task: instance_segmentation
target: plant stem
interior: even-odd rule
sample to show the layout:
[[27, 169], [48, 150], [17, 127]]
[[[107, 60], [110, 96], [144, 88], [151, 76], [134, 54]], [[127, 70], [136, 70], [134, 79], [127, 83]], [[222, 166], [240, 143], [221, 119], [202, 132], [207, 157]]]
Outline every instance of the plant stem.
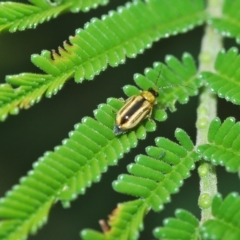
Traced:
[[[211, 206], [212, 200], [214, 196], [217, 192], [217, 179], [215, 167], [211, 164], [209, 162], [201, 161], [198, 171], [200, 178], [200, 194], [198, 202], [201, 209], [201, 221], [202, 223], [208, 219], [212, 218], [211, 210]], [[203, 88], [200, 97], [200, 102], [199, 106], [197, 110], [197, 120], [196, 124], [197, 130], [197, 136], [196, 145], [207, 144], [207, 134], [210, 123], [216, 116], [217, 108], [217, 103], [216, 98], [211, 92], [209, 88]], [[201, 50], [199, 58], [200, 63], [199, 70], [202, 71], [214, 71], [214, 64], [217, 54], [222, 48], [222, 37], [214, 31], [211, 26], [206, 26], [204, 35], [202, 41]], [[222, 8], [223, 2], [222, 0], [208, 0], [207, 4], [207, 11], [211, 17], [220, 17]]]

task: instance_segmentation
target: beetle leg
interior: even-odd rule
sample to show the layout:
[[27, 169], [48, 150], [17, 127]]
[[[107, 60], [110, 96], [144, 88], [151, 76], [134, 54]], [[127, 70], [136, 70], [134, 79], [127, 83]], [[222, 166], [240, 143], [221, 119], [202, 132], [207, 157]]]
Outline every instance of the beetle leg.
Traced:
[[153, 123], [154, 121], [151, 116], [152, 116], [152, 113], [153, 109], [152, 107], [149, 113], [146, 117], [149, 121]]

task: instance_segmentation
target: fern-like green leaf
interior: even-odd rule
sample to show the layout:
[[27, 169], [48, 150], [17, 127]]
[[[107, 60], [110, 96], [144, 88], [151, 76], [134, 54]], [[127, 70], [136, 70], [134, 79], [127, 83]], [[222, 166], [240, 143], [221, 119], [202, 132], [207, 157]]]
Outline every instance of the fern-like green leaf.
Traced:
[[134, 240], [138, 239], [139, 235], [139, 231], [143, 229], [142, 224], [142, 220], [145, 215], [147, 208], [143, 201], [139, 199], [140, 200], [131, 201], [118, 205], [118, 206], [109, 217], [108, 226], [109, 224], [109, 230], [103, 233], [100, 233], [94, 230], [86, 229], [81, 232], [81, 235], [84, 240], [115, 240], [113, 239], [124, 240], [129, 239]]
[[238, 10], [240, 7], [240, 1], [233, 1], [226, 0], [224, 3], [221, 17], [217, 18], [210, 18], [209, 22], [215, 29], [217, 31], [223, 35], [224, 36], [229, 37], [233, 37], [237, 38], [238, 43], [240, 40], [240, 28], [239, 24], [240, 20], [240, 16]]
[[198, 159], [198, 156], [193, 149], [194, 148], [193, 144], [186, 133], [181, 130], [177, 130], [175, 134], [177, 139], [181, 142], [182, 146], [163, 138], [156, 139], [157, 147], [149, 147], [146, 149], [148, 156], [140, 155], [136, 157], [136, 163], [128, 165], [128, 170], [132, 175], [125, 174], [120, 176], [118, 180], [114, 182], [113, 186], [116, 191], [135, 196], [145, 199], [147, 205], [156, 211], [163, 209], [163, 204], [170, 201], [170, 195], [177, 192], [179, 188], [183, 183], [183, 179], [184, 179], [190, 176], [190, 172], [194, 167], [195, 163]]
[[[118, 12], [112, 12], [107, 16], [102, 17], [102, 20], [94, 19], [86, 25], [84, 30], [78, 30], [75, 36], [70, 38], [70, 43], [64, 42], [64, 48], [59, 48], [59, 54], [47, 51], [43, 51], [41, 55], [33, 55], [31, 60], [50, 75], [38, 74], [24, 73], [7, 77], [7, 82], [18, 88], [13, 90], [5, 86], [1, 88], [0, 97], [0, 119], [4, 119], [11, 112], [16, 113], [18, 107], [23, 107], [27, 108], [35, 102], [39, 101], [44, 93], [48, 96], [55, 94], [58, 90], [62, 88], [63, 84], [74, 75], [77, 82], [87, 79], [92, 79], [94, 75], [105, 69], [107, 65], [116, 66], [124, 61], [126, 57], [133, 57], [140, 53], [161, 37], [170, 35], [178, 32], [185, 31], [191, 27], [202, 22], [205, 16], [201, 0], [185, 2], [181, 0], [176, 0], [173, 6], [169, 6], [169, 1], [149, 0], [146, 4], [139, 0], [118, 9]], [[170, 69], [163, 71], [163, 76], [172, 83], [182, 81], [183, 78], [193, 78], [193, 73], [196, 69], [190, 57], [183, 57], [184, 67], [174, 58], [167, 59]], [[178, 90], [179, 102], [186, 102], [188, 96], [196, 93], [196, 91]], [[175, 10], [170, 15], [159, 14], [160, 10], [171, 7]], [[171, 97], [171, 108], [174, 109], [174, 102], [178, 99]], [[164, 89], [164, 93], [170, 91], [170, 89]], [[166, 103], [162, 102], [164, 108]], [[172, 76], [175, 72], [177, 76]]]
[[[29, 73], [26, 73], [18, 75], [12, 76], [8, 76], [7, 80], [9, 84], [4, 84], [0, 85], [0, 119], [1, 121], [5, 120], [8, 114], [17, 114], [19, 111], [19, 109], [26, 109], [34, 104], [39, 102], [44, 94], [48, 97], [50, 97], [58, 92], [63, 86], [65, 82], [65, 78], [54, 78], [48, 75], [35, 74]], [[11, 87], [14, 86], [15, 88]]]
[[230, 101], [235, 104], [240, 104], [240, 80], [239, 82], [240, 76], [240, 57], [238, 54], [238, 50], [235, 48], [231, 48], [228, 52], [222, 51], [218, 54], [215, 64], [215, 67], [216, 73], [208, 72], [204, 72], [201, 77], [204, 79], [213, 92], [217, 93], [219, 97], [224, 98], [228, 101]]
[[[167, 56], [166, 59], [167, 66], [159, 63], [154, 63], [154, 68], [152, 69], [149, 68], [145, 69], [145, 76], [139, 74], [135, 74], [134, 79], [136, 83], [141, 89], [146, 90], [150, 88], [159, 89], [158, 94], [157, 102], [160, 108], [155, 108], [153, 114], [155, 119], [161, 118], [162, 114], [161, 109], [168, 108], [172, 111], [175, 111], [175, 106], [176, 100], [183, 104], [187, 103], [189, 99], [189, 96], [197, 95], [201, 83], [200, 79], [196, 79], [197, 71], [196, 66], [193, 58], [190, 54], [186, 53], [182, 57], [182, 64], [179, 60], [172, 56]], [[131, 85], [124, 86], [124, 91], [127, 96], [130, 96], [141, 93], [136, 87]], [[160, 73], [160, 80], [158, 78]]]
[[229, 194], [223, 201], [219, 195], [213, 199], [212, 208], [212, 212], [214, 219], [209, 220], [204, 222], [200, 230], [201, 235], [202, 239], [206, 240], [210, 239], [221, 240], [235, 240], [240, 239], [240, 223], [239, 219], [240, 215], [240, 196], [236, 193]]
[[[201, 24], [206, 17], [203, 11], [203, 4], [201, 0], [189, 1], [176, 0], [173, 4], [169, 5], [169, 1], [150, 0], [145, 3], [142, 1], [135, 1], [131, 4], [129, 3], [124, 7], [120, 7], [117, 12], [112, 12], [108, 15], [102, 17], [102, 20], [94, 19], [89, 23], [86, 24], [84, 30], [80, 29], [76, 31], [76, 35], [69, 39], [70, 44], [65, 43], [63, 48], [59, 48], [58, 54], [54, 52], [43, 51], [41, 55], [36, 54], [32, 56], [32, 62], [38, 67], [47, 73], [56, 76], [71, 73], [77, 82], [87, 79], [93, 79], [94, 75], [105, 69], [107, 65], [114, 66], [125, 62], [125, 57], [134, 57], [145, 49], [150, 47], [153, 42], [164, 36], [169, 36], [178, 32], [185, 31], [194, 25]], [[166, 8], [170, 10], [168, 13], [161, 10]]]
[[[196, 95], [198, 91], [198, 88], [201, 84], [200, 80], [196, 78], [197, 70], [193, 59], [191, 55], [185, 53], [182, 58], [182, 63], [173, 56], [167, 56], [166, 61], [168, 66], [156, 62], [153, 69], [147, 68], [145, 71], [145, 76], [138, 74], [135, 75], [135, 82], [140, 88], [146, 90], [152, 87], [159, 90], [159, 96], [157, 99], [158, 107], [154, 107], [153, 116], [154, 119], [161, 121], [166, 119], [166, 113], [163, 109], [168, 107], [172, 110], [175, 110], [175, 102], [186, 103], [190, 96]], [[0, 120], [4, 120], [9, 113], [14, 114], [18, 113], [20, 108], [27, 108], [40, 101], [41, 97], [45, 93], [46, 97], [50, 97], [58, 92], [62, 88], [67, 76], [57, 77], [53, 77], [49, 75], [45, 75], [26, 73], [20, 75], [8, 76], [6, 81], [17, 88], [13, 89], [9, 84], [0, 85]], [[124, 91], [127, 96], [131, 96], [135, 94], [139, 94], [141, 91], [134, 86], [128, 85], [124, 87]], [[146, 127], [148, 131], [153, 131], [156, 127], [154, 121], [148, 121]], [[160, 79], [158, 80], [159, 73], [161, 73]]]
[[1, 220], [0, 231], [0, 239], [21, 239], [31, 232], [34, 232], [45, 223], [52, 203], [61, 200], [65, 206], [69, 206], [69, 201], [75, 199], [78, 194], [83, 194], [86, 188], [90, 186], [93, 182], [99, 182], [102, 172], [105, 172], [109, 165], [115, 165], [122, 156], [132, 148], [137, 146], [138, 138], [143, 138], [146, 130], [141, 126], [133, 131], [116, 138], [113, 132], [115, 112], [120, 108], [123, 103], [119, 100], [113, 99], [109, 99], [108, 104], [102, 104], [94, 113], [96, 120], [88, 117], [84, 118], [81, 124], [77, 124], [74, 131], [69, 134], [69, 139], [64, 140], [62, 145], [55, 148], [54, 151], [45, 153], [34, 165], [34, 169], [27, 174], [29, 175], [21, 179], [20, 184], [14, 187], [0, 202], [0, 216]]
[[205, 160], [211, 161], [213, 164], [225, 166], [227, 171], [232, 172], [239, 171], [240, 167], [240, 134], [239, 136], [240, 128], [240, 122], [235, 123], [235, 118], [228, 118], [221, 124], [220, 120], [217, 118], [212, 121], [210, 125], [208, 133], [208, 144], [205, 144], [198, 147], [198, 152], [201, 153]]
[[[154, 197], [154, 192], [150, 198], [156, 210], [163, 206], [158, 206], [159, 202], [164, 202], [163, 198], [165, 198], [170, 191], [177, 192], [177, 185], [182, 184], [181, 180], [189, 175], [189, 169], [193, 168], [195, 162], [198, 158], [197, 154], [193, 150], [193, 143], [183, 130], [176, 130], [176, 136], [178, 140], [183, 145], [181, 147], [165, 139], [157, 139], [159, 145], [162, 145], [165, 150], [155, 147], [150, 147], [146, 149], [150, 157], [144, 156], [138, 156], [136, 162], [138, 163], [129, 166], [129, 171], [134, 173], [139, 177], [127, 178], [134, 181], [126, 183], [122, 181], [126, 180], [126, 176], [120, 176], [121, 180], [115, 182], [114, 184], [115, 188], [125, 193], [131, 192], [131, 190], [126, 188], [131, 187], [132, 191], [131, 195], [135, 193], [135, 187], [139, 188], [141, 184], [150, 188], [155, 184], [163, 185], [165, 187], [158, 186], [158, 189], [153, 190], [159, 195]], [[143, 223], [142, 223], [146, 213], [149, 209], [149, 199], [139, 199], [139, 200], [127, 202], [118, 206], [118, 207], [109, 218], [108, 224], [110, 229], [102, 233], [100, 233], [94, 230], [85, 229], [81, 234], [84, 240], [98, 240], [131, 239], [133, 240], [138, 239], [139, 231], [142, 230]], [[180, 160], [184, 162], [181, 166], [176, 163], [178, 160], [169, 157], [165, 162], [155, 159], [165, 155], [166, 150], [173, 152], [173, 147], [178, 155], [186, 154], [186, 150], [189, 150], [188, 158], [186, 155], [185, 160]], [[182, 220], [186, 218], [193, 224], [193, 220], [183, 212], [178, 214]], [[170, 156], [170, 152], [166, 153]]]
[[[82, 124], [76, 125], [75, 131], [71, 132], [69, 139], [63, 140], [63, 145], [55, 148], [54, 152], [48, 152], [34, 164], [34, 169], [25, 177], [21, 179], [21, 183], [6, 195], [0, 202], [0, 217], [2, 220], [0, 227], [0, 239], [21, 239], [30, 232], [34, 232], [46, 222], [47, 216], [52, 203], [61, 200], [67, 207], [70, 200], [75, 199], [78, 194], [84, 193], [85, 189], [95, 182], [99, 181], [102, 173], [106, 171], [108, 165], [116, 164], [118, 159], [122, 157], [124, 153], [137, 146], [137, 139], [142, 139], [146, 137], [146, 133], [149, 127], [146, 123], [146, 129], [142, 124], [133, 131], [116, 138], [113, 133], [113, 129], [115, 113], [124, 103], [122, 101], [114, 99], [109, 99], [108, 104], [99, 105], [99, 109], [94, 112], [95, 117], [97, 121], [91, 118], [84, 118]], [[191, 142], [185, 135], [179, 133], [178, 138], [182, 145], [187, 149], [191, 150], [193, 146]], [[185, 168], [181, 168], [181, 174], [185, 174]], [[11, 97], [11, 91], [9, 94], [5, 97]], [[29, 208], [29, 206], [34, 206], [34, 208]]]
[[175, 212], [175, 214], [176, 218], [169, 218], [165, 220], [164, 221], [164, 227], [156, 228], [154, 231], [154, 236], [162, 240], [180, 240], [178, 239], [185, 240], [198, 240], [198, 231], [199, 223], [198, 219], [189, 212], [181, 209], [180, 209]]
[[39, 24], [48, 21], [53, 18], [55, 18], [69, 6], [67, 4], [58, 6], [59, 7], [51, 7], [50, 4], [48, 8], [42, 9], [36, 6], [32, 6], [32, 5], [13, 2], [2, 2], [0, 5], [0, 31], [7, 30], [11, 32], [15, 32], [19, 30], [22, 31], [28, 28], [34, 28]]
[[78, 1], [80, 0], [70, 1], [64, 1], [61, 3], [56, 1], [55, 3], [50, 1], [38, 0], [30, 0], [35, 6], [32, 5], [13, 2], [0, 2], [0, 31], [8, 30], [11, 32], [22, 31], [29, 28], [35, 28], [37, 25], [50, 20], [50, 19], [55, 18], [61, 13], [71, 10], [73, 12], [83, 11], [87, 11], [91, 8], [96, 8], [99, 4], [104, 5], [109, 1], [107, 0], [86, 0]]

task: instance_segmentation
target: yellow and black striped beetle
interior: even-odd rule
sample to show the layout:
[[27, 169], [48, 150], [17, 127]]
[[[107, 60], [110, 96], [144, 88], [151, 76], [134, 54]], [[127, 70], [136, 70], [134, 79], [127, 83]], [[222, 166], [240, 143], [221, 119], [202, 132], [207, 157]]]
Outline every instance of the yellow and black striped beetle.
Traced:
[[[157, 90], [152, 88], [149, 88], [146, 92], [146, 90], [142, 91], [139, 95], [135, 95], [127, 99], [125, 103], [121, 109], [117, 112], [116, 117], [114, 128], [113, 130], [115, 135], [119, 135], [124, 133], [138, 125], [141, 121], [147, 118], [150, 118], [152, 113], [153, 107], [156, 102], [156, 99], [159, 95]], [[191, 87], [179, 84], [172, 84], [174, 85], [161, 87], [162, 88], [168, 88], [174, 86], [181, 86], [188, 87], [192, 89]], [[159, 80], [162, 68], [160, 69], [159, 75], [156, 82], [156, 87], [157, 85], [158, 80]]]
[[113, 130], [115, 135], [119, 135], [124, 133], [138, 125], [142, 120], [146, 118], [151, 116], [153, 107], [158, 96], [158, 92], [154, 89], [150, 87], [148, 91], [142, 91], [140, 95], [135, 95], [127, 99], [124, 105], [117, 113], [116, 118], [115, 125]]

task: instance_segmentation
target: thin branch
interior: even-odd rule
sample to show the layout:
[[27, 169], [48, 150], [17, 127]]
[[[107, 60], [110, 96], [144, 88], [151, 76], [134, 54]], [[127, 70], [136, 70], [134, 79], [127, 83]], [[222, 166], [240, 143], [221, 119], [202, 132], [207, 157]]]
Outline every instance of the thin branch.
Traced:
[[[198, 169], [198, 171], [200, 178], [200, 187], [199, 206], [201, 209], [201, 221], [202, 223], [211, 218], [212, 218], [211, 209], [211, 204], [213, 196], [217, 193], [217, 179], [215, 167], [209, 163], [202, 161]], [[207, 143], [207, 134], [210, 123], [216, 116], [217, 108], [217, 102], [215, 96], [211, 93], [210, 89], [204, 88], [200, 96], [200, 102], [199, 106], [197, 110], [197, 120], [196, 124], [197, 128], [197, 135], [196, 146]], [[206, 26], [204, 35], [202, 41], [201, 50], [199, 58], [200, 64], [199, 71], [214, 71], [214, 64], [217, 54], [222, 48], [222, 37], [214, 31], [211, 26]], [[223, 4], [223, 0], [208, 0], [207, 4], [207, 10], [210, 15], [216, 17], [216, 16], [221, 17], [221, 9]]]

